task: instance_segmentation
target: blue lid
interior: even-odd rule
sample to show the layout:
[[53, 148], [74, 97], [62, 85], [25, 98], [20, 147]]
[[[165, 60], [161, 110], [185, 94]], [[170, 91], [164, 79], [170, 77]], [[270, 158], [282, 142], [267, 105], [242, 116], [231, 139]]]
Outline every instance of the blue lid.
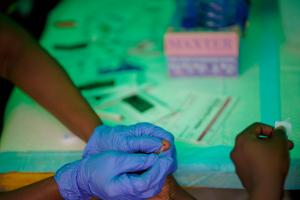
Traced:
[[239, 25], [243, 30], [244, 28], [248, 17], [249, 9], [249, 5], [247, 0], [185, 0], [182, 11], [183, 13], [181, 20], [181, 25], [183, 28], [190, 29], [200, 27], [208, 28], [214, 30], [234, 25]]

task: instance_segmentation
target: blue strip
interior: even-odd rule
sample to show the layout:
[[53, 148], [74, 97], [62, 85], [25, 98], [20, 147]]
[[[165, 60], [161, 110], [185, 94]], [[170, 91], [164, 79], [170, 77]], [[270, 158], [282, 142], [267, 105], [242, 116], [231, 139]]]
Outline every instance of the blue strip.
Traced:
[[60, 167], [67, 163], [77, 160], [81, 158], [82, 152], [78, 151], [74, 151], [70, 152], [4, 152], [0, 153], [0, 173], [6, 173], [15, 171], [20, 172], [54, 172]]
[[280, 23], [278, 19], [276, 6], [271, 6], [275, 2], [266, 0], [267, 1], [262, 1], [262, 6], [260, 10], [261, 16], [260, 15], [261, 21], [261, 33], [262, 37], [260, 43], [261, 41], [260, 76], [260, 99], [261, 121], [265, 123], [273, 125], [275, 121], [281, 119], [280, 96], [280, 71], [279, 38], [278, 29], [279, 31], [278, 23]]

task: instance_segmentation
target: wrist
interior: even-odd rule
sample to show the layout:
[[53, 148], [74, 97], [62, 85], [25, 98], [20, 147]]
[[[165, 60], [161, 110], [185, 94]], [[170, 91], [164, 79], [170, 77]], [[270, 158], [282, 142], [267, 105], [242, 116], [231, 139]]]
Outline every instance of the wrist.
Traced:
[[261, 189], [263, 190], [256, 190], [250, 193], [249, 195], [249, 199], [252, 200], [263, 200], [268, 199], [277, 200], [281, 200], [283, 195], [283, 191], [275, 191], [267, 190]]
[[85, 158], [90, 155], [102, 152], [104, 147], [107, 146], [107, 141], [103, 141], [100, 139], [103, 132], [107, 132], [110, 127], [103, 124], [102, 124], [98, 126], [93, 130], [93, 131], [87, 143], [83, 152], [83, 153], [82, 157]]
[[282, 183], [279, 181], [269, 181], [271, 182], [268, 182], [257, 184], [255, 187], [254, 186], [250, 192], [249, 190], [250, 200], [264, 200], [266, 199], [279, 200], [282, 198], [283, 194], [283, 183]]
[[88, 142], [88, 141], [97, 128], [102, 126], [103, 124], [101, 120], [102, 119], [98, 119], [98, 121], [94, 121], [93, 124], [91, 121], [91, 125], [86, 127], [82, 126], [83, 131], [82, 129], [81, 131], [82, 135], [82, 139], [87, 142]]

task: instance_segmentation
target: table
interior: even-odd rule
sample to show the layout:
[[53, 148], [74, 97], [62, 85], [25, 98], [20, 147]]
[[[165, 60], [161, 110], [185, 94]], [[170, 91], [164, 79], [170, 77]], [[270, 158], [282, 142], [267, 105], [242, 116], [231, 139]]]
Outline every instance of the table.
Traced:
[[[137, 64], [143, 68], [142, 73], [124, 74], [116, 79], [117, 85], [133, 86], [148, 83], [154, 83], [181, 90], [192, 89], [204, 94], [230, 96], [238, 100], [231, 113], [218, 122], [219, 131], [206, 135], [203, 144], [195, 145], [181, 141], [176, 142], [178, 154], [179, 167], [175, 175], [181, 185], [189, 187], [242, 188], [240, 181], [234, 172], [234, 168], [229, 156], [236, 135], [247, 126], [256, 121], [261, 121], [272, 124], [276, 120], [290, 118], [293, 124], [295, 133], [300, 131], [299, 114], [300, 108], [296, 106], [300, 99], [299, 79], [300, 71], [297, 65], [289, 62], [287, 58], [292, 56], [282, 42], [281, 30], [277, 23], [279, 19], [275, 8], [271, 7], [269, 12], [262, 12], [263, 6], [259, 1], [253, 1], [249, 26], [245, 37], [241, 39], [239, 76], [234, 78], [192, 78], [172, 79], [168, 76], [160, 39], [166, 27], [174, 9], [173, 1], [167, 0], [156, 2], [129, 0], [125, 2], [111, 1], [97, 1], [85, 4], [78, 0], [64, 1], [53, 11], [49, 17], [46, 29], [40, 42], [52, 55], [60, 61], [77, 86], [87, 82], [102, 79], [98, 74], [99, 66], [115, 66], [125, 61]], [[6, 108], [5, 125], [0, 144], [0, 163], [4, 163], [9, 159], [10, 165], [0, 165], [0, 172], [18, 171], [23, 172], [45, 172], [52, 173], [65, 163], [79, 159], [85, 143], [68, 131], [62, 124], [19, 89], [15, 89]], [[286, 185], [286, 189], [300, 189], [300, 176], [299, 172], [300, 162], [299, 148], [300, 138], [296, 133], [290, 136], [295, 142], [295, 149], [291, 152], [292, 162], [290, 173]], [[54, 45], [63, 43], [70, 44], [85, 42], [89, 43], [88, 48], [68, 52], [59, 50]], [[74, 30], [58, 29], [53, 25], [57, 20], [75, 20], [77, 25]], [[141, 53], [137, 50], [141, 44], [149, 47]], [[144, 13], [144, 17], [135, 20], [140, 13]], [[279, 33], [269, 38], [271, 32]], [[156, 14], [154, 18], [151, 14], [154, 9]], [[114, 5], [114, 10], [107, 9]], [[36, 163], [31, 166], [27, 163]], [[103, 8], [103, 12], [98, 11]]]

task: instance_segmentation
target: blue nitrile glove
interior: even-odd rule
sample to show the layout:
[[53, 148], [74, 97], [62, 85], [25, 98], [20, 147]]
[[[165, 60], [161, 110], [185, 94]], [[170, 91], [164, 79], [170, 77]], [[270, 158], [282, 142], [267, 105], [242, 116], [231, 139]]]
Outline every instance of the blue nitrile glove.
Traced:
[[69, 200], [89, 199], [91, 197], [96, 197], [105, 200], [136, 200], [149, 198], [154, 196], [160, 192], [173, 162], [172, 158], [165, 156], [154, 154], [130, 154], [122, 152], [112, 151], [107, 151], [102, 153], [89, 156], [81, 160], [65, 165], [57, 171], [55, 178], [61, 195], [64, 199]]
[[174, 160], [170, 173], [172, 173], [176, 170], [177, 166], [176, 153], [174, 142], [174, 138], [172, 134], [165, 130], [161, 128], [150, 123], [139, 123], [129, 126], [123, 126], [121, 125], [113, 127], [102, 125], [96, 128], [93, 133], [86, 146], [83, 153], [83, 157], [87, 157], [89, 155], [99, 153], [104, 151], [111, 150], [120, 151], [130, 153], [158, 153], [162, 146], [162, 140], [167, 140], [170, 144], [170, 148], [166, 151], [161, 153], [162, 155], [169, 156]]

